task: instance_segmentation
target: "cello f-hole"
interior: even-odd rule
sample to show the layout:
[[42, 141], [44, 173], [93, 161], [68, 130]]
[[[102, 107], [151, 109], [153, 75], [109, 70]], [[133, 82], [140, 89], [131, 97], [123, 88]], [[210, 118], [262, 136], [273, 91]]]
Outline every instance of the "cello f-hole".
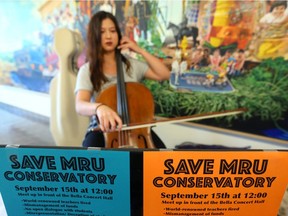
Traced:
[[[118, 142], [116, 138], [112, 140], [111, 143], [111, 148], [116, 148], [117, 142]], [[114, 142], [116, 145], [114, 147]]]
[[138, 139], [142, 139], [144, 143], [145, 148], [148, 148], [147, 140], [146, 140], [145, 136], [140, 134], [139, 136], [138, 134]]

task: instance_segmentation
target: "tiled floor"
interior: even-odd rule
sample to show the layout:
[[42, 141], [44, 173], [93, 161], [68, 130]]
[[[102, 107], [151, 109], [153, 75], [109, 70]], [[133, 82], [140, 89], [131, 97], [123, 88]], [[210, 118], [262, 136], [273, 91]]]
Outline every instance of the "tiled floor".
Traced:
[[30, 117], [26, 114], [19, 112], [19, 110], [7, 109], [7, 107], [4, 109], [0, 107], [0, 144], [19, 145], [25, 145], [48, 146], [55, 146], [54, 141], [49, 129], [49, 121], [41, 119], [41, 120], [34, 118]]

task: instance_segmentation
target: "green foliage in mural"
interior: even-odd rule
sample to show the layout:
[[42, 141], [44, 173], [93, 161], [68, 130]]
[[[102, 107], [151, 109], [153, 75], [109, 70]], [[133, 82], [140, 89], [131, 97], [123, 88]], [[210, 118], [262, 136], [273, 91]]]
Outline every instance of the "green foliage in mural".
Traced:
[[182, 116], [203, 113], [226, 111], [241, 108], [247, 108], [248, 111], [240, 115], [227, 116], [215, 119], [216, 122], [223, 122], [228, 125], [232, 125], [234, 120], [247, 120], [253, 118], [260, 119], [264, 121], [269, 120], [274, 121], [281, 120], [283, 116], [288, 110], [288, 96], [287, 92], [288, 88], [288, 61], [281, 57], [273, 59], [268, 59], [263, 61], [257, 66], [244, 75], [230, 80], [231, 81], [236, 90], [234, 92], [225, 94], [221, 93], [193, 92], [178, 92], [171, 88], [168, 81], [161, 83], [153, 81], [145, 81], [146, 86], [152, 91], [156, 106], [156, 115], [160, 116], [171, 117]]

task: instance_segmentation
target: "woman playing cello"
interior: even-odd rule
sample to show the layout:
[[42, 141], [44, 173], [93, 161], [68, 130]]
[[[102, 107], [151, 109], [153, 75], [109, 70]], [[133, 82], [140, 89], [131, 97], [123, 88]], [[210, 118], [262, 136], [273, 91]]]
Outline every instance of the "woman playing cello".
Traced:
[[[145, 59], [146, 63], [125, 56], [122, 61], [125, 69], [124, 74], [124, 78], [125, 82], [139, 82], [145, 78], [160, 81], [169, 79], [170, 75], [169, 69], [157, 58], [139, 47], [136, 43], [131, 41], [128, 37], [122, 37], [121, 32], [116, 19], [111, 13], [101, 11], [93, 15], [88, 25], [87, 48], [87, 54], [88, 62], [81, 67], [78, 74], [75, 91], [76, 95], [76, 110], [78, 114], [92, 117], [82, 145], [85, 147], [105, 147], [105, 141], [102, 132], [109, 132], [122, 129], [122, 121], [118, 114], [108, 106], [104, 104], [95, 102], [95, 98], [104, 90], [108, 87], [116, 83], [117, 74], [116, 57], [116, 50], [130, 50], [141, 55]], [[96, 127], [100, 127], [101, 131], [90, 130]], [[155, 146], [160, 148], [161, 146]], [[152, 135], [153, 138], [153, 130]]]

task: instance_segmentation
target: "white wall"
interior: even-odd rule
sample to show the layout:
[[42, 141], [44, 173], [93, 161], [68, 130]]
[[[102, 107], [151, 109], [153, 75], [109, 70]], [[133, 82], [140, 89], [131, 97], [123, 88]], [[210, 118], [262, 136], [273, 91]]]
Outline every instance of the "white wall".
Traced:
[[36, 92], [10, 86], [0, 85], [0, 102], [13, 106], [20, 108], [24, 110], [32, 112], [46, 117], [50, 117], [50, 97], [48, 94]]
[[217, 128], [209, 126], [202, 125], [194, 123], [183, 123], [181, 124], [172, 124], [162, 125], [153, 129], [161, 138], [168, 148], [173, 148], [178, 145], [184, 142], [192, 142], [197, 144], [214, 145], [221, 145], [226, 147], [239, 148], [249, 147], [251, 149], [288, 149], [288, 141], [280, 141], [270, 138], [234, 131]]

